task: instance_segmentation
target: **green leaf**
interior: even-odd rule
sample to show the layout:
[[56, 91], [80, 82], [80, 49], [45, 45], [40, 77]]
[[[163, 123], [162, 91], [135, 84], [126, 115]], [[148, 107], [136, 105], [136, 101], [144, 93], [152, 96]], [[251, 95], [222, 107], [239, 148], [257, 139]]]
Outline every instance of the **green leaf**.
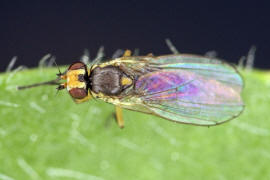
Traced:
[[270, 179], [270, 120], [269, 116], [270, 104], [270, 72], [255, 71], [243, 74], [245, 81], [243, 96], [246, 108], [241, 116], [225, 124], [209, 128], [174, 123], [157, 117], [127, 110], [124, 111], [125, 129], [119, 129], [113, 118], [114, 107], [103, 102], [94, 100], [81, 104], [75, 104], [64, 89], [57, 94], [54, 86], [46, 86], [18, 91], [15, 86], [29, 84], [54, 79], [58, 69], [50, 68], [41, 69], [25, 70], [14, 74], [10, 73], [0, 75], [0, 179], [121, 179], [125, 180], [154, 179]]

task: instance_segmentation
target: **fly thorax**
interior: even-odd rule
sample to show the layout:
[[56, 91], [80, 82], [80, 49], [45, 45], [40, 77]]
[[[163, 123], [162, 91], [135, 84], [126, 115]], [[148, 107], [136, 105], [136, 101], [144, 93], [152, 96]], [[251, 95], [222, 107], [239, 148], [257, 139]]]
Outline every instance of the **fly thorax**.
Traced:
[[118, 95], [122, 93], [124, 89], [132, 84], [132, 79], [126, 75], [125, 74], [119, 67], [113, 66], [107, 66], [105, 67], [97, 67], [93, 70], [91, 71], [90, 78], [90, 87], [93, 92], [98, 93], [102, 93], [105, 95]]

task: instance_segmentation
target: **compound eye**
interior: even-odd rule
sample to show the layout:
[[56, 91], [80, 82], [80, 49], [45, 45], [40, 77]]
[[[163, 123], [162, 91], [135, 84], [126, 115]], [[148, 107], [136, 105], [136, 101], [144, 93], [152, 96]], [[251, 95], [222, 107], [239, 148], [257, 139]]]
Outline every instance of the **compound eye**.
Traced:
[[73, 88], [69, 90], [69, 94], [75, 99], [81, 99], [85, 98], [88, 94], [87, 95], [87, 90], [83, 88]]
[[84, 63], [80, 62], [76, 62], [72, 64], [71, 64], [68, 69], [69, 70], [85, 69], [86, 69], [86, 65]]

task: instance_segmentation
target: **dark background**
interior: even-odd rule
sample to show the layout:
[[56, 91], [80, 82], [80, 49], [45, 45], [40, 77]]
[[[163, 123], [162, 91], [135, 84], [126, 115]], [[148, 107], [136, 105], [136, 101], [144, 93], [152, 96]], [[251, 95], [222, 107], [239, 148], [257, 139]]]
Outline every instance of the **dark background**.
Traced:
[[13, 56], [19, 56], [16, 65], [36, 66], [41, 57], [48, 53], [55, 55], [58, 64], [68, 64], [80, 58], [83, 53], [84, 49], [89, 49], [91, 58], [95, 56], [99, 46], [104, 45], [107, 57], [111, 56], [116, 49], [129, 49], [140, 48], [140, 54], [146, 54], [151, 52], [156, 55], [171, 53], [163, 40], [169, 37], [180, 52], [185, 53], [203, 54], [210, 50], [216, 50], [219, 57], [226, 59], [231, 62], [236, 63], [242, 55], [246, 55], [252, 44], [257, 47], [255, 63], [256, 68], [270, 68], [269, 52], [270, 38], [270, 13], [269, 3], [261, 1], [232, 1], [209, 3], [205, 1], [192, 2], [176, 1], [128, 1], [119, 2], [113, 1], [83, 1], [72, 1], [32, 1], [0, 1], [0, 45], [1, 59], [0, 72], [4, 70]]

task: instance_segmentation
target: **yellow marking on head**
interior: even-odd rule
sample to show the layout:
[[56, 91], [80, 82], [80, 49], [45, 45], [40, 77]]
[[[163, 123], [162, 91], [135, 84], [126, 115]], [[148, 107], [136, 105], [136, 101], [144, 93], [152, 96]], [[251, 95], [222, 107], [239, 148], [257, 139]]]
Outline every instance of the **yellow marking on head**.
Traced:
[[86, 88], [86, 83], [84, 82], [80, 82], [78, 79], [78, 78], [80, 74], [84, 75], [86, 73], [85, 70], [86, 69], [78, 69], [76, 70], [72, 70], [68, 71], [66, 75], [67, 79], [67, 89], [69, 90], [73, 88]]
[[61, 75], [60, 78], [64, 80], [68, 79], [67, 78], [67, 76], [65, 75]]
[[132, 83], [132, 79], [126, 77], [122, 77], [121, 80], [121, 85], [125, 86], [126, 85], [131, 85]]
[[62, 83], [61, 86], [64, 86], [65, 89], [67, 87], [67, 83]]

